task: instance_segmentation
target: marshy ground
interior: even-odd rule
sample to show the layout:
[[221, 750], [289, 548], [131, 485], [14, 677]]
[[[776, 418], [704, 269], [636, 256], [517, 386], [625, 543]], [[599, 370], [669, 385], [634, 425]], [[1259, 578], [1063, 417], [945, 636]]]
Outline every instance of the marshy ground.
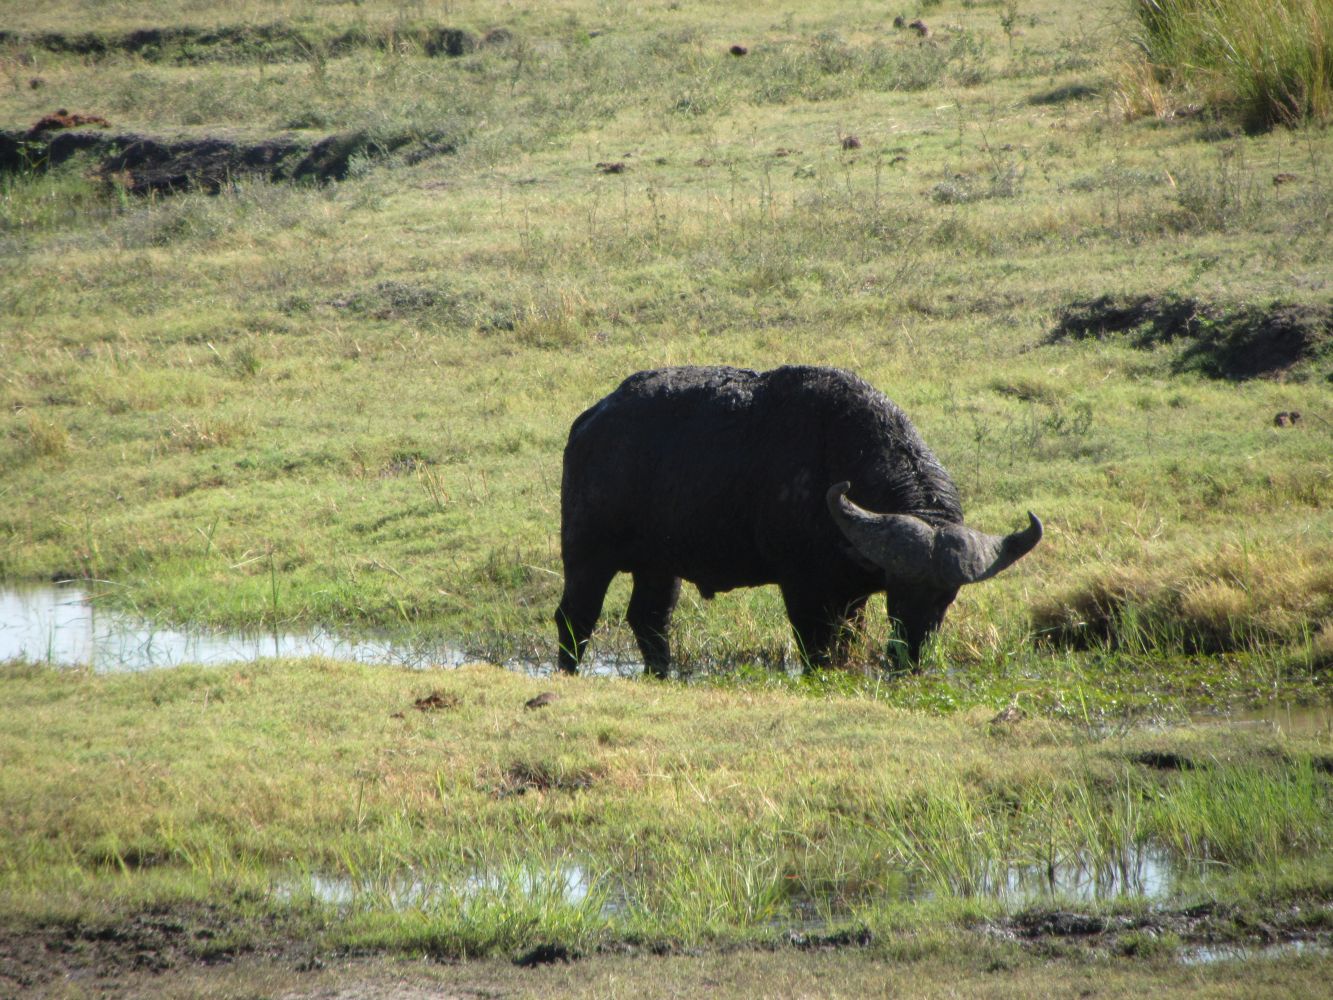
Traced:
[[[524, 10], [501, 4], [52, 2], [8, 13], [0, 43], [0, 579], [75, 582], [89, 601], [152, 637], [223, 629], [296, 637], [320, 631], [450, 654], [379, 666], [307, 654], [129, 672], [68, 667], [51, 632], [0, 657], [0, 994], [249, 996], [965, 993], [983, 995], [1314, 995], [1327, 983], [1333, 894], [1329, 669], [1333, 664], [1333, 364], [1328, 261], [1333, 225], [1332, 146], [1322, 97], [1276, 126], [1220, 81], [1143, 71], [1144, 28], [1129, 4], [927, 2], [905, 6], [664, 3], [630, 11], [582, 0]], [[634, 370], [673, 363], [788, 364], [853, 368], [904, 407], [959, 484], [970, 523], [997, 531], [1034, 509], [1048, 536], [1017, 569], [963, 594], [917, 676], [884, 678], [882, 605], [846, 672], [798, 677], [780, 599], [767, 589], [681, 600], [678, 679], [662, 684], [609, 676], [554, 679], [475, 663], [551, 663], [561, 449], [571, 419]], [[634, 661], [618, 583], [593, 646], [609, 663]]]

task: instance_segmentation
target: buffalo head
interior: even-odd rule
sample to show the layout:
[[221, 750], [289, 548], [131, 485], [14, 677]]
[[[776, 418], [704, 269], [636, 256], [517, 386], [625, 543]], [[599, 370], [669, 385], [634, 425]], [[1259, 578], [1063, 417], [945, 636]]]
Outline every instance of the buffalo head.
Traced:
[[1029, 525], [1008, 535], [990, 535], [957, 523], [934, 524], [910, 514], [870, 512], [848, 499], [849, 481], [832, 485], [825, 496], [829, 511], [841, 532], [861, 558], [882, 571], [891, 602], [889, 613], [899, 623], [909, 662], [916, 663], [922, 643], [939, 625], [962, 585], [983, 581], [997, 575], [1033, 549], [1043, 537], [1041, 521], [1029, 511]]

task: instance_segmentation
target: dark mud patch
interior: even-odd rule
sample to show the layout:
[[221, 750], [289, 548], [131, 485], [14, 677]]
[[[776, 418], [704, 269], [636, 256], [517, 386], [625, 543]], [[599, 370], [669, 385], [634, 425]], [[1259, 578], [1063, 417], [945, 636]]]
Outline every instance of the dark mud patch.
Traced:
[[1174, 373], [1196, 372], [1211, 378], [1241, 381], [1256, 378], [1283, 378], [1307, 362], [1329, 367], [1327, 374], [1333, 378], [1333, 304], [1310, 305], [1286, 303], [1263, 305], [1210, 303], [1187, 297], [1167, 296], [1109, 296], [1072, 302], [1062, 309], [1047, 342], [1124, 337], [1135, 348], [1150, 350], [1165, 345], [1180, 347], [1170, 366]]
[[1302, 901], [1255, 908], [1211, 902], [1180, 909], [1154, 909], [1137, 913], [1095, 913], [1034, 907], [986, 925], [989, 935], [1017, 942], [1034, 951], [1052, 953], [1074, 948], [1114, 955], [1131, 955], [1153, 950], [1157, 946], [1174, 952], [1179, 946], [1188, 949], [1211, 948], [1258, 949], [1294, 944], [1314, 950], [1325, 950], [1333, 941], [1333, 911], [1326, 902]]
[[58, 130], [87, 127], [110, 128], [110, 122], [102, 116], [85, 114], [61, 108], [54, 112], [38, 119], [28, 132], [29, 139], [35, 139], [44, 132]]
[[1130, 760], [1134, 763], [1155, 770], [1174, 771], [1189, 770], [1195, 767], [1194, 761], [1190, 758], [1173, 751], [1155, 750], [1147, 750], [1131, 755]]
[[602, 775], [595, 769], [570, 765], [559, 761], [534, 761], [520, 760], [512, 763], [505, 771], [501, 784], [493, 791], [498, 799], [519, 796], [532, 792], [546, 793], [553, 792], [575, 792], [585, 790], [593, 786]]
[[0, 46], [41, 51], [98, 60], [119, 55], [131, 56], [148, 62], [187, 65], [212, 62], [295, 61], [342, 55], [359, 50], [417, 52], [430, 57], [459, 57], [475, 51], [490, 35], [480, 39], [467, 30], [430, 23], [419, 22], [353, 26], [343, 30], [297, 27], [289, 24], [237, 25], [208, 28], [187, 26], [151, 27], [124, 32], [53, 32], [25, 33], [0, 30]]
[[109, 184], [138, 195], [176, 193], [199, 190], [215, 194], [240, 177], [261, 177], [273, 182], [304, 181], [319, 183], [346, 179], [359, 158], [371, 161], [399, 153], [408, 162], [454, 152], [455, 144], [445, 136], [373, 135], [362, 130], [314, 137], [296, 133], [257, 138], [217, 135], [171, 138], [85, 129], [34, 132], [0, 130], [0, 173], [41, 172], [81, 155], [91, 161], [93, 173]]
[[196, 905], [154, 908], [124, 916], [93, 919], [0, 922], [0, 996], [40, 995], [56, 984], [81, 983], [92, 993], [112, 989], [126, 977], [167, 972], [189, 966], [211, 966], [248, 956], [289, 959], [296, 963], [307, 957], [310, 948], [291, 933], [285, 933], [277, 919], [251, 920], [220, 908]]

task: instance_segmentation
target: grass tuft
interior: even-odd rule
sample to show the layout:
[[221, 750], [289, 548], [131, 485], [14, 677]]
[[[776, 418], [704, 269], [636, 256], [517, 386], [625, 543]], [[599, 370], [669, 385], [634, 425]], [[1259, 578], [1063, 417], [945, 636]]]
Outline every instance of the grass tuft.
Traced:
[[1169, 107], [1162, 86], [1173, 87], [1235, 117], [1250, 131], [1260, 131], [1280, 124], [1327, 123], [1333, 115], [1333, 4], [1323, 0], [1136, 0], [1134, 7], [1141, 31], [1136, 40], [1140, 57], [1124, 67], [1120, 83], [1126, 106], [1132, 110], [1149, 110], [1161, 117]]

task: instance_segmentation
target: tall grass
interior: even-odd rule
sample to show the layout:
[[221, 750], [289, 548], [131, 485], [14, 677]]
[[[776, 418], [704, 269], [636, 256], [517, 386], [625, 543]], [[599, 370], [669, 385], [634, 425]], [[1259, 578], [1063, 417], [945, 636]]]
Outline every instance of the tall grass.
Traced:
[[1161, 109], [1163, 103], [1157, 84], [1177, 86], [1237, 115], [1248, 130], [1257, 131], [1307, 120], [1326, 123], [1333, 112], [1333, 1], [1317, 0], [1136, 0], [1135, 7], [1142, 33], [1135, 39], [1143, 57], [1125, 72], [1122, 86], [1135, 104]]

